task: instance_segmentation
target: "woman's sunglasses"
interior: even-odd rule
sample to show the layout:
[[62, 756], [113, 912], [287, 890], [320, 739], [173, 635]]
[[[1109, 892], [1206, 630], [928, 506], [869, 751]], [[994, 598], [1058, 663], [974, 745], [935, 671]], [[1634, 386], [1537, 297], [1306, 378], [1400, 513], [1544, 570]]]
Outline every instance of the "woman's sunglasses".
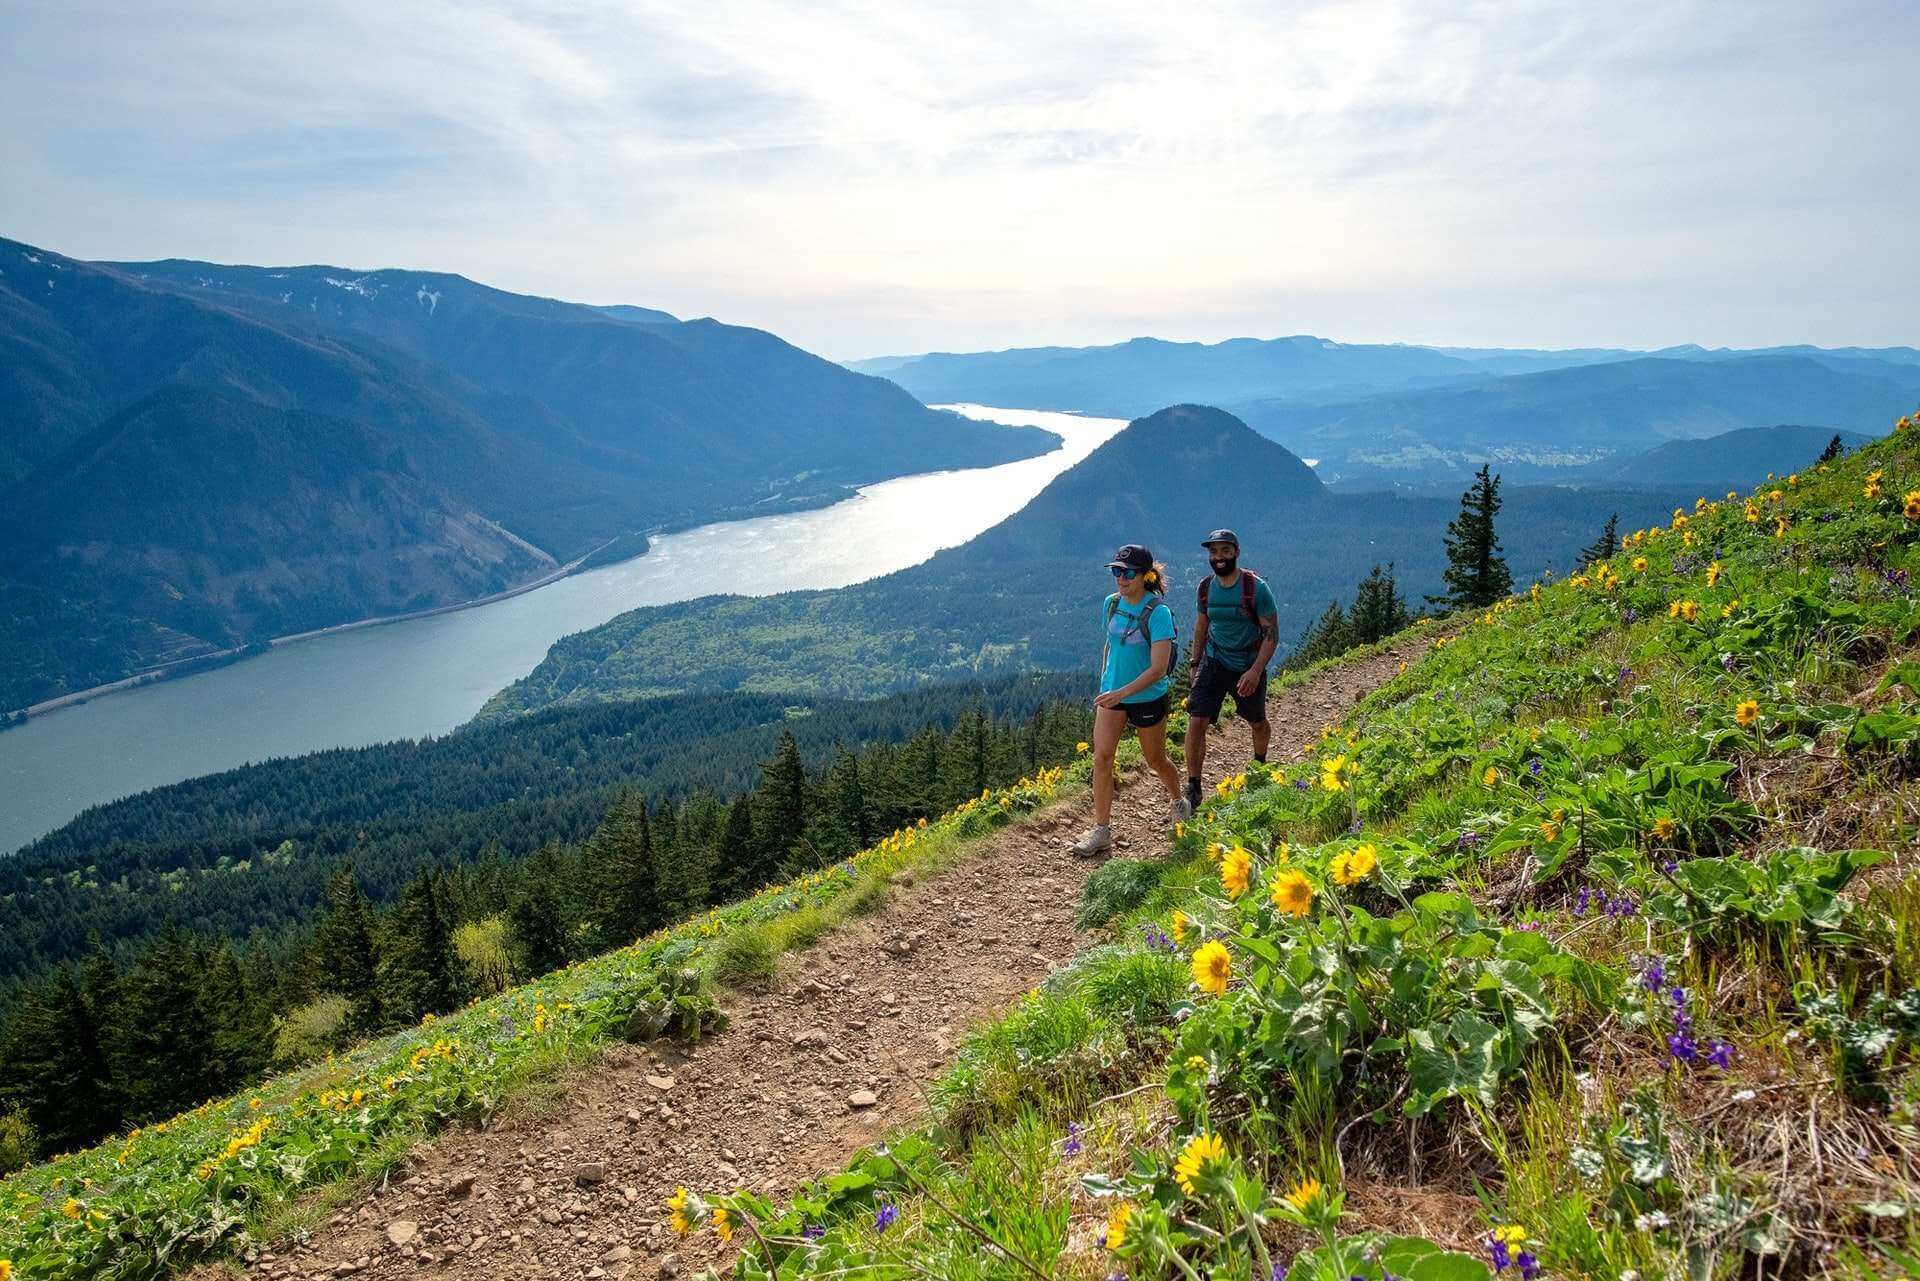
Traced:
[[1140, 571], [1135, 569], [1118, 567], [1111, 567], [1114, 577], [1130, 581], [1138, 577]]

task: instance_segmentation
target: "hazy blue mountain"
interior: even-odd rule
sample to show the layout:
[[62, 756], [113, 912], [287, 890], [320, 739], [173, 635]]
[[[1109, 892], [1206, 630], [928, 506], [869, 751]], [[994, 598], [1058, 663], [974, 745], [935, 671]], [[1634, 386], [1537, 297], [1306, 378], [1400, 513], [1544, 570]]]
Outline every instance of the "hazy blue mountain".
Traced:
[[[1345, 601], [1373, 563], [1396, 562], [1402, 590], [1415, 598], [1438, 589], [1444, 562], [1442, 531], [1458, 509], [1458, 494], [1427, 498], [1329, 492], [1297, 456], [1218, 409], [1184, 404], [1136, 420], [1001, 524], [921, 565], [854, 587], [760, 598], [717, 597], [631, 612], [556, 643], [536, 670], [488, 703], [483, 719], [604, 699], [715, 689], [863, 694], [1009, 670], [1090, 668], [1100, 654], [1099, 607], [1112, 582], [1103, 564], [1121, 542], [1143, 542], [1171, 567], [1173, 604], [1182, 629], [1192, 628], [1195, 582], [1207, 570], [1198, 539], [1218, 525], [1235, 527], [1244, 545], [1244, 563], [1268, 578], [1275, 590], [1287, 642], [1336, 595]], [[1656, 519], [1698, 491], [1681, 487], [1630, 491], [1512, 488], [1498, 524], [1517, 579], [1551, 566], [1566, 569], [1612, 511], [1631, 523]]]
[[1701, 439], [1667, 442], [1643, 453], [1600, 461], [1572, 471], [1568, 479], [1577, 483], [1604, 485], [1689, 485], [1712, 497], [1733, 487], [1746, 488], [1769, 473], [1783, 475], [1810, 468], [1837, 434], [1848, 452], [1876, 438], [1862, 433], [1796, 425], [1779, 425], [1770, 427], [1744, 428]]
[[1213, 344], [1179, 343], [1144, 337], [1111, 346], [1084, 348], [1039, 348], [968, 354], [934, 353], [911, 359], [881, 357], [877, 368], [855, 361], [852, 367], [883, 373], [927, 403], [966, 402], [1132, 416], [1165, 404], [1196, 400], [1217, 403], [1277, 396], [1318, 398], [1349, 395], [1485, 376], [1472, 363], [1421, 347], [1343, 344], [1303, 335], [1269, 340], [1242, 338]]
[[1234, 406], [1251, 426], [1315, 462], [1323, 481], [1348, 487], [1404, 486], [1426, 488], [1453, 486], [1485, 461], [1515, 481], [1576, 479], [1582, 468], [1613, 458], [1638, 454], [1659, 443], [1717, 435], [1731, 430], [1793, 422], [1832, 429], [1890, 422], [1920, 398], [1920, 366], [1851, 358], [1842, 366], [1804, 356], [1745, 356], [1713, 360], [1640, 358], [1508, 377], [1467, 386], [1392, 394], [1338, 404], [1307, 405], [1277, 400]]
[[145, 277], [0, 240], [0, 654], [0, 710], [116, 678], [150, 662], [406, 607], [448, 604], [529, 578], [612, 540], [638, 548], [645, 530], [834, 499], [855, 485], [913, 471], [999, 463], [1054, 447], [1050, 433], [978, 423], [926, 409], [893, 384], [848, 372], [759, 331], [631, 309], [607, 310], [504, 293], [455, 277], [395, 271], [357, 278], [330, 268], [219, 268], [178, 262], [152, 265]]

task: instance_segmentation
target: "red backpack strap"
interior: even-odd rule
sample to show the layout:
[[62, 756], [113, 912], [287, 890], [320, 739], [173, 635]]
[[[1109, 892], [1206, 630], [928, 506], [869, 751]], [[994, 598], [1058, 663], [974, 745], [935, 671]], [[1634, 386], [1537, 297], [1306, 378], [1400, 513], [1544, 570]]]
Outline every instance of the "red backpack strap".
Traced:
[[1197, 587], [1198, 599], [1198, 607], [1200, 614], [1204, 615], [1208, 608], [1210, 593], [1209, 588], [1211, 580], [1211, 576], [1202, 577]]
[[1251, 571], [1241, 570], [1241, 605], [1248, 618], [1256, 627], [1260, 625], [1255, 601], [1258, 579]]

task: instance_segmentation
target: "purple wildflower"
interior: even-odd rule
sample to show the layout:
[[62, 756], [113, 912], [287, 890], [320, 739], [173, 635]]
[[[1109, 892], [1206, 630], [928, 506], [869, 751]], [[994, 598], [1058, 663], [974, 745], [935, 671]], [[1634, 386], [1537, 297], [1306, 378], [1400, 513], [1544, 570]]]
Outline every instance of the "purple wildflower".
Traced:
[[1624, 893], [1618, 896], [1606, 899], [1604, 909], [1608, 915], [1616, 919], [1626, 919], [1635, 916], [1638, 910], [1637, 900], [1629, 893]]
[[1304, 778], [1299, 778], [1294, 780], [1292, 786], [1295, 790], [1302, 791], [1307, 791], [1310, 787], [1308, 780]]
[[1904, 588], [1909, 580], [1909, 573], [1904, 569], [1893, 569], [1886, 572], [1885, 577], [1888, 584], [1895, 588]]
[[1674, 876], [1678, 868], [1678, 862], [1676, 858], [1668, 857], [1662, 861], [1660, 866], [1663, 873], [1669, 877]]
[[1731, 652], [1725, 653], [1721, 656], [1720, 664], [1724, 671], [1730, 672], [1734, 670], [1735, 660]]
[[1576, 896], [1572, 909], [1572, 914], [1576, 917], [1584, 917], [1590, 909], [1592, 904], [1593, 894], [1591, 887], [1583, 884]]
[[1063, 1155], [1072, 1156], [1080, 1154], [1084, 1148], [1080, 1137], [1081, 1131], [1077, 1123], [1070, 1122], [1068, 1135], [1063, 1143]]
[[1458, 842], [1461, 846], [1471, 850], [1477, 847], [1482, 839], [1478, 832], [1471, 829], [1463, 829], [1459, 835]]
[[1535, 919], [1523, 922], [1518, 928], [1523, 931], [1542, 933], [1545, 927], [1541, 921]]
[[1523, 1281], [1534, 1281], [1544, 1273], [1535, 1256], [1531, 1252], [1522, 1250], [1514, 1256], [1514, 1262], [1520, 1270]]
[[1288, 1273], [1288, 1268], [1282, 1264], [1274, 1263], [1271, 1268], [1270, 1275], [1270, 1281], [1286, 1281]]
[[1640, 614], [1637, 608], [1629, 607], [1626, 611], [1623, 620], [1629, 624], [1638, 621]]
[[1493, 1266], [1496, 1273], [1503, 1271], [1512, 1264], [1510, 1249], [1507, 1242], [1496, 1235], [1490, 1234], [1485, 1240]]
[[875, 1222], [875, 1232], [884, 1232], [898, 1219], [898, 1210], [891, 1202], [883, 1202], [876, 1213]]
[[1527, 767], [1529, 772], [1533, 777], [1537, 778], [1542, 774], [1543, 768], [1543, 760], [1536, 756], [1529, 760]]
[[1706, 1055], [1707, 1062], [1715, 1068], [1724, 1070], [1732, 1065], [1734, 1046], [1725, 1040], [1716, 1038], [1709, 1045]]
[[1634, 677], [1635, 673], [1631, 667], [1626, 665], [1621, 665], [1618, 670], [1617, 675], [1617, 679], [1621, 682], [1631, 681]]
[[802, 1238], [808, 1241], [817, 1241], [823, 1239], [827, 1230], [825, 1225], [808, 1223], [803, 1229]]
[[1673, 1058], [1681, 1062], [1692, 1064], [1698, 1060], [1699, 1054], [1698, 1044], [1689, 1031], [1677, 1030], [1668, 1037], [1668, 1049]]
[[1642, 976], [1643, 984], [1649, 992], [1658, 993], [1663, 990], [1666, 980], [1666, 974], [1663, 963], [1660, 959], [1656, 958], [1645, 969]]
[[1362, 824], [1359, 818], [1355, 817], [1348, 829], [1350, 834], [1358, 834], [1362, 829]]

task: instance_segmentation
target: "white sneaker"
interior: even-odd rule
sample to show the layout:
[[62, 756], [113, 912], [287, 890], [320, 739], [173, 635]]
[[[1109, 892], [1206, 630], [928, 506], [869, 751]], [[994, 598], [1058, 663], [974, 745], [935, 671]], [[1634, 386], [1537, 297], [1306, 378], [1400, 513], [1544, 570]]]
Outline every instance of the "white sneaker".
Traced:
[[1182, 823], [1192, 818], [1193, 811], [1192, 803], [1183, 795], [1172, 799], [1169, 803], [1169, 823]]
[[1094, 858], [1110, 850], [1114, 844], [1110, 826], [1103, 824], [1094, 826], [1071, 847], [1071, 851], [1077, 858]]

